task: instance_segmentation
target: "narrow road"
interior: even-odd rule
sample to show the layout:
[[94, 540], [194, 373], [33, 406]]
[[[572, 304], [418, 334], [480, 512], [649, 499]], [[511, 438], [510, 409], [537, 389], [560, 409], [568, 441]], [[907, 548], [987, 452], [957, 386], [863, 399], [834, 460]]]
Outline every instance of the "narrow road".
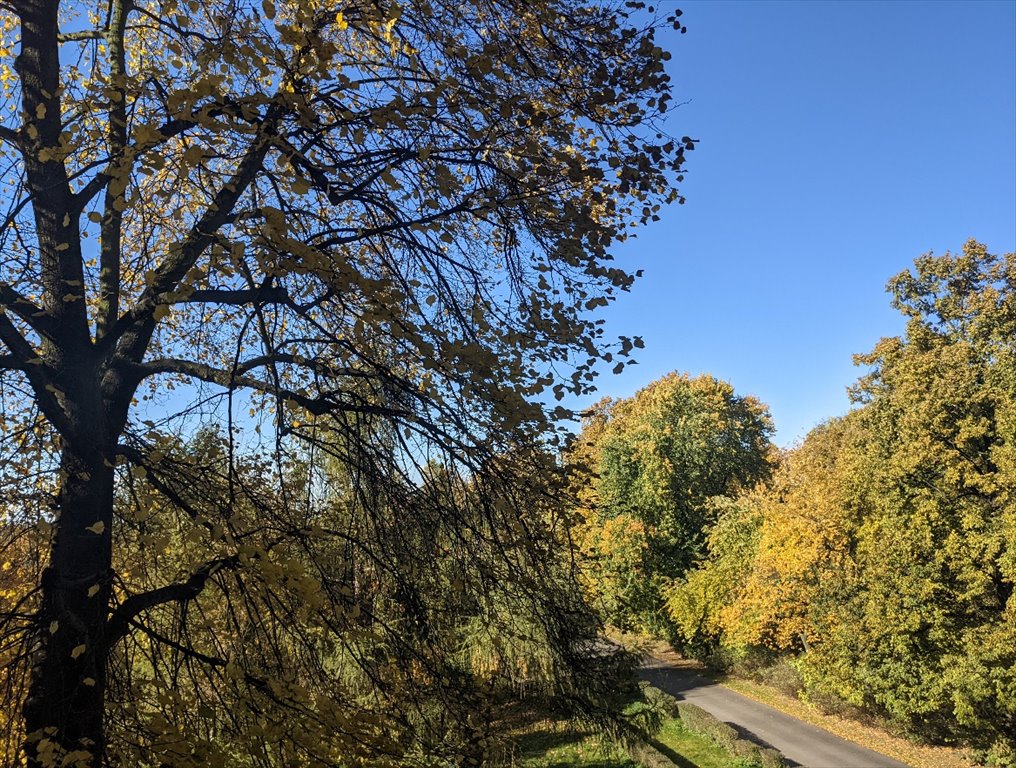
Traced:
[[649, 658], [641, 670], [641, 676], [651, 684], [677, 698], [702, 708], [740, 731], [743, 737], [778, 750], [794, 765], [809, 768], [909, 768], [906, 764], [850, 742], [819, 728], [721, 686], [691, 670], [657, 658]]

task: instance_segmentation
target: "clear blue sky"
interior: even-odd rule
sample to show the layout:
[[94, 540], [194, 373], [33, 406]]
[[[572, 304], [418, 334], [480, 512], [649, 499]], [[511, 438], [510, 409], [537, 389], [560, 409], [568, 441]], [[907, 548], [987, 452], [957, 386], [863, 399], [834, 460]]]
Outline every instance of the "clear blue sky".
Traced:
[[776, 443], [788, 446], [821, 421], [850, 408], [845, 389], [859, 374], [850, 356], [870, 349], [880, 337], [899, 334], [903, 325], [884, 291], [885, 282], [924, 252], [958, 251], [969, 236], [985, 242], [993, 252], [1016, 251], [1016, 1], [975, 2], [680, 2], [687, 34], [668, 33], [660, 43], [674, 54], [669, 66], [680, 106], [668, 119], [669, 132], [700, 139], [682, 188], [688, 202], [664, 211], [662, 219], [618, 251], [621, 266], [645, 269], [645, 277], [605, 313], [607, 335], [642, 335], [647, 343], [637, 364], [616, 377], [605, 372], [598, 380], [601, 395], [624, 397], [669, 371], [708, 372], [769, 403], [777, 426]]

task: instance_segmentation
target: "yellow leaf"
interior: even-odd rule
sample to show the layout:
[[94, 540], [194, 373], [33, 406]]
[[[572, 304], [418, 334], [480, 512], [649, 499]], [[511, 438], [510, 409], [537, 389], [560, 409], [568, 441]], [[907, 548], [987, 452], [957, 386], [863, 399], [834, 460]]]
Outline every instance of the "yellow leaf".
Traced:
[[105, 522], [100, 520], [94, 524], [86, 527], [86, 530], [90, 531], [98, 535], [102, 534], [105, 529]]
[[46, 105], [41, 103], [37, 105], [35, 112], [36, 118], [41, 120], [45, 117], [47, 110]]
[[59, 622], [54, 620], [54, 621], [50, 622], [49, 626], [49, 630], [50, 634], [55, 634], [57, 631], [59, 626]]
[[100, 588], [98, 584], [94, 584], [88, 589], [87, 594], [89, 598], [93, 597], [99, 592]]
[[71, 652], [71, 658], [76, 659], [86, 651], [86, 644], [81, 644], [74, 647]]
[[82, 680], [83, 685], [89, 687], [93, 687], [96, 683], [95, 679], [91, 677], [87, 677]]
[[347, 29], [349, 25], [347, 21], [345, 20], [342, 12], [338, 12], [336, 15], [336, 26], [339, 31], [343, 31]]

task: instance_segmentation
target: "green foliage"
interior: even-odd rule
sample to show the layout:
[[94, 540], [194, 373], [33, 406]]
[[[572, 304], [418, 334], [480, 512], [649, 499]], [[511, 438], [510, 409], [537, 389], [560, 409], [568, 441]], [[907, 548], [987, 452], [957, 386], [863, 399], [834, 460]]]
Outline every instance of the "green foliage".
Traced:
[[871, 353], [857, 358], [871, 369], [852, 390], [860, 408], [814, 430], [799, 447], [787, 453], [767, 489], [742, 496], [721, 515], [709, 535], [709, 556], [668, 594], [668, 608], [683, 638], [705, 647], [720, 645], [729, 653], [749, 655], [761, 647], [799, 655], [794, 665], [811, 700], [859, 707], [881, 715], [907, 731], [940, 742], [966, 741], [986, 750], [999, 765], [1010, 759], [1016, 725], [1016, 461], [1016, 254], [995, 256], [971, 240], [959, 255], [923, 256], [889, 283], [894, 305], [909, 318], [904, 337], [883, 339]]
[[1016, 658], [1013, 642], [1014, 529], [1016, 476], [1009, 461], [1016, 439], [1010, 415], [1016, 401], [1014, 372], [1016, 323], [1016, 254], [998, 258], [971, 240], [959, 256], [924, 257], [890, 283], [895, 305], [910, 317], [905, 338], [884, 340], [860, 360], [874, 368], [854, 390], [865, 406], [859, 415], [866, 461], [854, 464], [863, 516], [854, 532], [854, 575], [816, 606], [829, 618], [821, 623], [830, 637], [806, 657], [805, 675], [846, 694], [845, 698], [880, 711], [914, 731], [936, 739], [971, 737], [978, 741], [1009, 738], [1016, 730]]
[[[586, 493], [580, 532], [585, 556], [587, 583], [609, 621], [622, 628], [632, 627], [668, 635], [672, 629], [663, 608], [663, 591], [671, 580], [682, 575], [703, 551], [707, 527], [714, 521], [728, 498], [769, 475], [771, 423], [766, 409], [755, 398], [736, 395], [730, 385], [708, 376], [691, 377], [673, 373], [651, 384], [628, 400], [601, 404], [586, 423], [572, 457], [572, 465], [593, 467], [593, 487]], [[589, 476], [578, 472], [579, 483], [586, 483]]]
[[688, 647], [707, 653], [725, 633], [729, 637], [731, 627], [724, 612], [744, 589], [757, 553], [763, 519], [749, 494], [735, 500], [724, 498], [719, 505], [719, 513], [715, 523], [708, 529], [707, 553], [702, 564], [689, 571], [666, 591], [666, 608], [678, 638]]

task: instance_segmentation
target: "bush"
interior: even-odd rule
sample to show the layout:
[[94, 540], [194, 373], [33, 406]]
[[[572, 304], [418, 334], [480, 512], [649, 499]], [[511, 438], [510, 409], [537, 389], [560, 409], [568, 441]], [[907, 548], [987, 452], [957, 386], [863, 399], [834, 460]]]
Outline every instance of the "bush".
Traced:
[[741, 737], [740, 733], [730, 725], [719, 720], [714, 716], [701, 708], [688, 703], [678, 703], [677, 707], [682, 721], [687, 728], [705, 735], [741, 760], [742, 765], [763, 768], [785, 768], [788, 764], [781, 753], [774, 749], [762, 746]]
[[990, 768], [1016, 768], [1016, 750], [1011, 743], [1000, 739], [995, 742], [987, 752], [984, 758], [984, 764]]
[[793, 659], [782, 658], [767, 666], [758, 667], [751, 677], [761, 683], [767, 685], [788, 696], [797, 697], [804, 688], [804, 681], [800, 671]]

